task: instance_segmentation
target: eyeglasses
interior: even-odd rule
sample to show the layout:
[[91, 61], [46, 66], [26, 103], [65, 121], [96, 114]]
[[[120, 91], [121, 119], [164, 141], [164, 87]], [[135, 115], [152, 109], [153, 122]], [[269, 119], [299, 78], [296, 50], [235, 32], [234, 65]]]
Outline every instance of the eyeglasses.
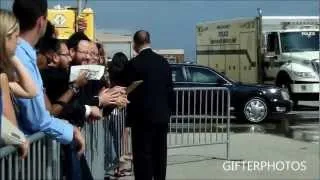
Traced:
[[67, 57], [71, 57], [72, 56], [68, 53], [64, 54], [63, 53], [59, 53], [58, 55]]
[[99, 58], [99, 54], [88, 51], [81, 51], [77, 50], [77, 52], [87, 55], [89, 55], [93, 57], [94, 58]]
[[90, 54], [89, 51], [82, 51], [79, 50], [75, 51], [83, 54]]

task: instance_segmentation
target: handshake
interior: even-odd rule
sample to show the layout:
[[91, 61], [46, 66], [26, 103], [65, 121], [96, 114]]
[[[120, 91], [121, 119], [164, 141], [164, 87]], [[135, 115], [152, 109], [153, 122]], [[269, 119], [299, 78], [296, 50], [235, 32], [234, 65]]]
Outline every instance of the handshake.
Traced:
[[[112, 88], [104, 88], [100, 91], [98, 96], [99, 100], [99, 107], [116, 107], [120, 109], [126, 107], [129, 102], [127, 98], [127, 94], [128, 94], [138, 87], [142, 82], [143, 84], [143, 80], [137, 80], [139, 81], [134, 81], [130, 86], [126, 87], [116, 86]], [[101, 111], [98, 107], [94, 106], [92, 108], [91, 106], [91, 111], [90, 116], [95, 119], [103, 117]]]
[[88, 121], [94, 121], [100, 119], [102, 116], [102, 112], [101, 107], [116, 107], [120, 109], [126, 107], [129, 102], [127, 99], [127, 97], [126, 88], [124, 87], [116, 86], [112, 88], [104, 88], [100, 91], [98, 96], [99, 102], [99, 107], [95, 106], [89, 106], [88, 109], [88, 114], [85, 115], [89, 117]]
[[114, 105], [120, 109], [126, 107], [129, 102], [127, 99], [127, 94], [131, 93], [134, 89], [136, 89], [142, 82], [143, 84], [143, 80], [137, 80], [139, 81], [134, 81], [130, 86], [126, 87], [124, 87], [116, 86], [110, 89], [103, 89], [99, 94], [99, 98], [101, 97], [105, 98], [105, 100], [110, 100], [108, 101], [100, 101], [100, 98], [98, 102], [102, 102], [102, 105], [105, 106], [110, 105]]
[[112, 88], [102, 89], [99, 94], [99, 105], [104, 107], [106, 106], [110, 106], [114, 107], [115, 106], [119, 108], [123, 108], [126, 107], [129, 102], [127, 99], [127, 96], [126, 87], [116, 86]]

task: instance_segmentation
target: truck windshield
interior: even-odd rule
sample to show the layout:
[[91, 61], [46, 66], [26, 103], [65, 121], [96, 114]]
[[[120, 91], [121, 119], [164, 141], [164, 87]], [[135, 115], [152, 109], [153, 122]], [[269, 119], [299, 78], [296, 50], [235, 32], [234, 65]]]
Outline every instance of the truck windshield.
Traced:
[[318, 51], [319, 49], [319, 32], [313, 31], [306, 31], [302, 32], [286, 32], [280, 33], [280, 38], [281, 42], [282, 52], [292, 52], [311, 51]]

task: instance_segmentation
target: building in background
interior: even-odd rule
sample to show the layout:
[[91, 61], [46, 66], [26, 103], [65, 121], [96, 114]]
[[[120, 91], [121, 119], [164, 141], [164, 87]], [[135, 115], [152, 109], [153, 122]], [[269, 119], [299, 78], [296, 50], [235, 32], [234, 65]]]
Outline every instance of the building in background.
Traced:
[[[132, 35], [130, 34], [122, 34], [99, 31], [97, 31], [96, 34], [96, 40], [102, 44], [103, 44], [104, 48], [106, 52], [107, 59], [111, 59], [115, 53], [120, 52], [122, 52], [130, 59], [134, 57], [135, 53], [133, 49], [133, 44]], [[156, 49], [153, 51], [165, 57], [168, 61], [176, 63], [180, 63], [184, 62], [184, 50], [182, 49]]]
[[184, 62], [184, 49], [155, 49], [157, 50], [153, 50], [157, 53], [163, 56], [170, 62], [176, 63], [180, 63]]
[[111, 59], [115, 53], [119, 52], [123, 52], [130, 60], [133, 56], [133, 52], [132, 43], [133, 43], [132, 39], [132, 35], [126, 34], [116, 34], [105, 32], [96, 32], [96, 40], [101, 43], [102, 43], [107, 54], [106, 55], [108, 59]]

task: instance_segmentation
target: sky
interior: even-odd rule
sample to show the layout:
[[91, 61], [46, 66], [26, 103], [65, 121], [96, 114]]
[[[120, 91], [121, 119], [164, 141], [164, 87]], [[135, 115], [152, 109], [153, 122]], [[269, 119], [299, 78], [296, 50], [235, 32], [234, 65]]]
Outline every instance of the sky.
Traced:
[[[170, 48], [185, 49], [185, 61], [195, 61], [195, 27], [199, 22], [210, 21], [242, 17], [252, 17], [257, 15], [257, 8], [261, 8], [263, 15], [307, 15], [319, 15], [319, 6], [320, 2], [316, 0], [204, 0], [200, 1], [188, 0], [122, 0], [88, 0], [86, 7], [92, 8], [96, 13], [96, 25], [97, 29], [108, 32], [118, 33], [133, 34], [136, 30], [143, 29], [148, 30], [151, 34], [152, 47], [156, 49], [166, 49]], [[69, 5], [76, 5], [76, 0], [49, 0], [49, 8], [56, 4]], [[0, 0], [0, 4], [2, 8], [11, 8], [12, 0]]]

